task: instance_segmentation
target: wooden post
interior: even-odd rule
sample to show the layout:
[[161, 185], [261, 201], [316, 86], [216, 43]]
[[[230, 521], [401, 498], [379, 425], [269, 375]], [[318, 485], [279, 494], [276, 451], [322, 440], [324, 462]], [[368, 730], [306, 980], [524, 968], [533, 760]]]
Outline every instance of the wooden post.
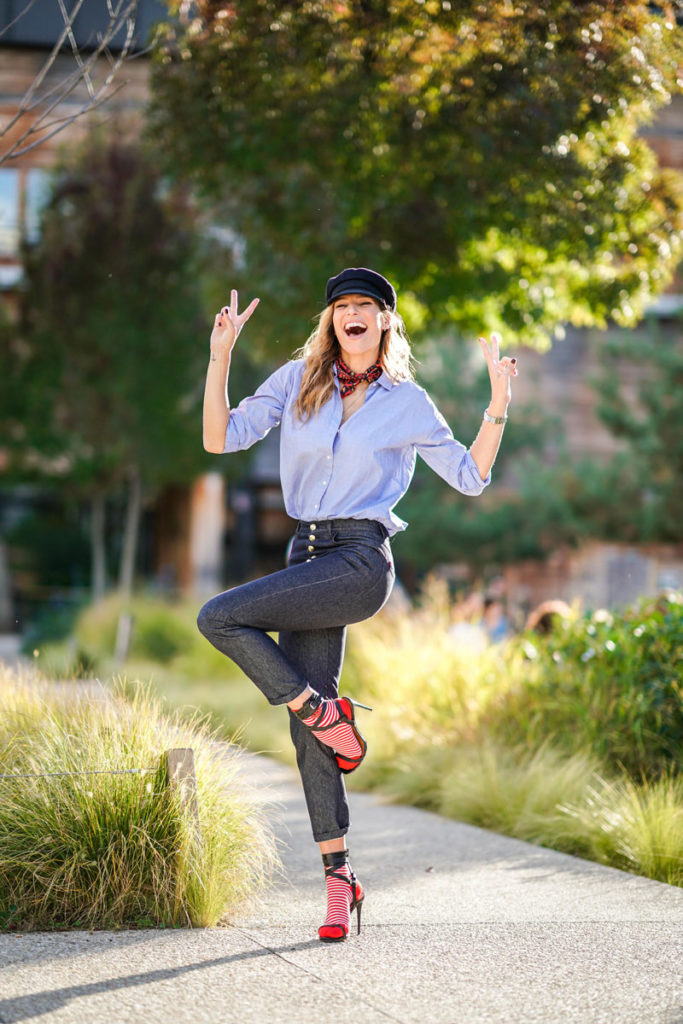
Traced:
[[163, 756], [168, 784], [172, 790], [178, 793], [181, 806], [188, 811], [194, 824], [195, 833], [197, 840], [201, 839], [194, 756], [193, 748], [177, 748], [166, 751]]

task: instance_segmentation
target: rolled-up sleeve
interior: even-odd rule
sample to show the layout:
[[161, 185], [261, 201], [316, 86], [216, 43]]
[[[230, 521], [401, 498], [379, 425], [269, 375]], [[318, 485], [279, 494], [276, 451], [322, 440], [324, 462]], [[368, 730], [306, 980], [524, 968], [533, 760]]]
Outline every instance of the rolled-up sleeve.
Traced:
[[267, 378], [254, 394], [242, 400], [236, 408], [231, 410], [225, 439], [224, 454], [246, 449], [265, 437], [271, 429], [280, 423], [288, 393], [292, 363], [286, 363]]
[[416, 451], [427, 464], [452, 487], [464, 494], [475, 496], [481, 493], [491, 480], [491, 473], [482, 479], [472, 456], [465, 446], [455, 439], [449, 426], [426, 392], [422, 390], [422, 400], [419, 407], [418, 418], [418, 429], [415, 445]]

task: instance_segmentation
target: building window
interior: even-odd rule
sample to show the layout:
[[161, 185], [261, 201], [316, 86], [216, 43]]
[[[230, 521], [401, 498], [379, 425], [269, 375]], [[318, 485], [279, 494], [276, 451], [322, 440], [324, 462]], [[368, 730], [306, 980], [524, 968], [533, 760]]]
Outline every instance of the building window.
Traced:
[[0, 256], [16, 256], [19, 250], [20, 228], [20, 201], [19, 188], [20, 182], [19, 171], [15, 169], [0, 168]]
[[25, 181], [24, 208], [24, 231], [26, 240], [31, 243], [37, 242], [40, 235], [40, 215], [49, 198], [50, 190], [49, 186], [50, 176], [46, 170], [39, 168], [32, 168], [27, 171]]

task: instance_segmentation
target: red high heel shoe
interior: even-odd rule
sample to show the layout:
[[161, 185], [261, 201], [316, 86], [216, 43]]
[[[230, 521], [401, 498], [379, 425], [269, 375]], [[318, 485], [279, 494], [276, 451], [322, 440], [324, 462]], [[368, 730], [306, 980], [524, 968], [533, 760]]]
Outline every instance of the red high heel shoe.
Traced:
[[[294, 714], [303, 721], [318, 712], [315, 721], [307, 726], [322, 743], [327, 743], [319, 734], [343, 725], [349, 725], [360, 748], [360, 754], [352, 756], [345, 755], [335, 752], [335, 759], [340, 770], [346, 774], [353, 772], [361, 763], [367, 754], [367, 742], [358, 729], [355, 723], [354, 705], [372, 711], [370, 707], [349, 697], [343, 697], [335, 699], [322, 697], [316, 693], [309, 698]], [[330, 702], [335, 704], [339, 715], [337, 720], [327, 725], [318, 726], [316, 723], [324, 719]]]
[[[349, 920], [355, 908], [357, 915], [357, 934], [360, 934], [362, 905], [365, 895], [362, 887], [348, 863], [349, 850], [342, 850], [322, 855], [326, 878], [335, 878], [349, 885]], [[331, 923], [321, 926], [318, 930], [320, 940], [328, 943], [346, 941], [350, 930], [345, 923]], [[348, 864], [350, 873], [350, 877], [338, 869]]]

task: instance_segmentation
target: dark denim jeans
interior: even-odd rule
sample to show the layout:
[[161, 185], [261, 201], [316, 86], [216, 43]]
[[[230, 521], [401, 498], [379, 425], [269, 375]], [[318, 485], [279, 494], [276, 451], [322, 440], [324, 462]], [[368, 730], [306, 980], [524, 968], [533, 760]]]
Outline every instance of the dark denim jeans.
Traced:
[[[261, 690], [272, 705], [287, 704], [309, 686], [326, 697], [337, 697], [344, 652], [346, 625], [372, 617], [387, 601], [395, 578], [392, 555], [385, 527], [372, 520], [337, 519], [298, 523], [287, 568], [222, 593], [204, 604], [197, 619], [200, 631], [219, 650], [232, 659]], [[290, 728], [316, 843], [345, 835], [349, 826], [349, 812], [343, 778], [330, 748], [318, 742], [300, 720], [290, 713]], [[279, 643], [267, 635], [278, 631]]]

